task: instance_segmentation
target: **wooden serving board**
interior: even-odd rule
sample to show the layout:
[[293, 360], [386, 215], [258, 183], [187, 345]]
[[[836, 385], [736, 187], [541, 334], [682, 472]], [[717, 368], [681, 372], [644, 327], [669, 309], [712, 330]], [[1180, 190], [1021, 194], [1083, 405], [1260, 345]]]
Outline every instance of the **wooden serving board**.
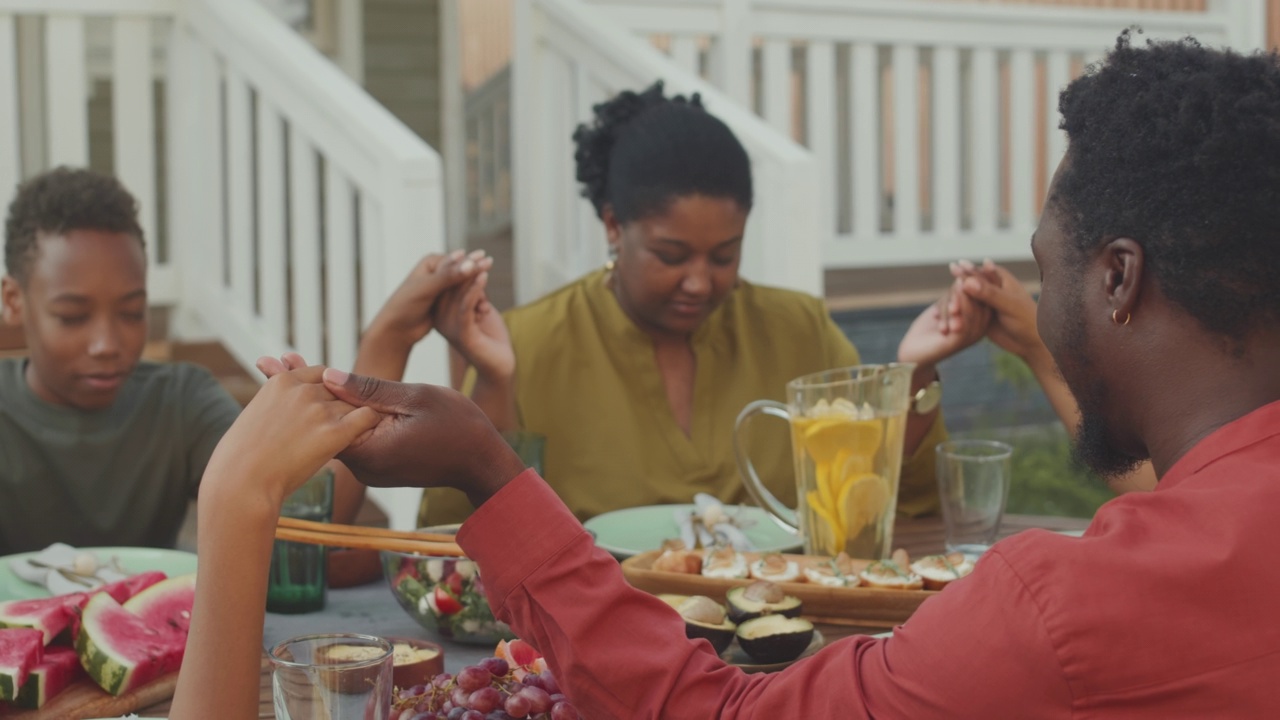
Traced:
[[[801, 600], [805, 617], [817, 622], [887, 628], [900, 624], [909, 618], [924, 600], [936, 595], [936, 591], [830, 587], [803, 582], [799, 583], [779, 583], [786, 593]], [[750, 584], [753, 580], [710, 578], [701, 575], [652, 570], [652, 564], [662, 552], [656, 550], [639, 554], [625, 560], [621, 564], [624, 575], [635, 588], [654, 594], [704, 595], [722, 601], [729, 589]], [[814, 559], [798, 555], [784, 555], [788, 559], [804, 563]], [[754, 560], [756, 554], [745, 553], [749, 560]]]
[[88, 678], [84, 676], [66, 688], [42, 708], [35, 710], [0, 709], [0, 718], [7, 720], [80, 720], [84, 718], [116, 717], [137, 711], [172, 698], [176, 687], [178, 676], [176, 672], [157, 679], [138, 689], [118, 696], [111, 696]]

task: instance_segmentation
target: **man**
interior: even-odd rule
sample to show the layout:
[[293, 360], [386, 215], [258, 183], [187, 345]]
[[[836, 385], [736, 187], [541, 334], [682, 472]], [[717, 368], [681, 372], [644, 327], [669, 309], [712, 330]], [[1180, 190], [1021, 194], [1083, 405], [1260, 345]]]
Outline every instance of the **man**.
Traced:
[[[1126, 494], [1102, 507], [1082, 539], [1032, 530], [999, 543], [980, 560], [973, 574], [926, 602], [890, 639], [847, 638], [777, 674], [748, 676], [720, 661], [707, 643], [684, 641], [682, 620], [664, 603], [627, 585], [615, 564], [531, 470], [519, 474], [519, 459], [456, 393], [427, 386], [406, 386], [325, 370], [324, 386], [356, 411], [314, 391], [319, 372], [264, 361], [277, 390], [314, 410], [313, 456], [296, 460], [295, 483], [324, 451], [350, 444], [340, 457], [365, 482], [453, 486], [479, 506], [457, 539], [479, 566], [495, 614], [544, 653], [567, 695], [586, 718], [612, 718], [1277, 717], [1280, 711], [1280, 621], [1274, 615], [1280, 576], [1271, 570], [1280, 534], [1280, 280], [1280, 60], [1273, 54], [1244, 56], [1202, 48], [1192, 40], [1134, 48], [1126, 32], [1103, 65], [1072, 84], [1060, 98], [1069, 150], [1055, 177], [1032, 247], [1043, 276], [1038, 328], [1080, 405], [1079, 455], [1099, 472], [1122, 473], [1148, 457], [1160, 482], [1154, 492]], [[216, 689], [251, 712], [257, 691], [252, 623], [233, 639], [234, 619], [199, 612], [250, 583], [263, 594], [263, 579], [244, 577], [242, 583], [202, 589], [191, 638], [216, 638], [237, 646], [245, 679]], [[247, 425], [210, 486], [231, 492], [258, 431]], [[254, 574], [266, 575], [270, 511], [260, 516]], [[198, 708], [202, 673], [181, 681], [175, 707]], [[241, 571], [238, 552], [221, 559], [226, 576]], [[196, 655], [209, 672], [219, 656], [210, 651]], [[258, 599], [239, 591], [242, 612]], [[258, 463], [280, 463], [263, 446]]]

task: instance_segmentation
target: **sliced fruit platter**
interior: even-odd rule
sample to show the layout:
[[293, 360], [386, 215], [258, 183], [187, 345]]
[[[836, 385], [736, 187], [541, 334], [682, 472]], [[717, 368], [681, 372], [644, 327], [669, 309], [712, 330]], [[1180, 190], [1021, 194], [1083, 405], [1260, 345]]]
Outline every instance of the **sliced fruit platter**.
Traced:
[[706, 596], [734, 605], [734, 596], [759, 579], [777, 584], [787, 596], [803, 604], [805, 618], [822, 622], [873, 627], [891, 627], [905, 621], [921, 603], [950, 582], [970, 573], [972, 565], [959, 556], [929, 556], [912, 562], [901, 549], [890, 560], [879, 561], [851, 559], [843, 554], [835, 558], [771, 553], [737, 553], [731, 549], [691, 550], [669, 547], [664, 550], [641, 553], [622, 562], [623, 574], [634, 587], [656, 595]]
[[195, 574], [169, 578], [161, 571], [142, 572], [89, 590], [43, 598], [0, 601], [0, 717], [40, 718], [127, 712], [169, 697], [185, 650], [195, 586]]

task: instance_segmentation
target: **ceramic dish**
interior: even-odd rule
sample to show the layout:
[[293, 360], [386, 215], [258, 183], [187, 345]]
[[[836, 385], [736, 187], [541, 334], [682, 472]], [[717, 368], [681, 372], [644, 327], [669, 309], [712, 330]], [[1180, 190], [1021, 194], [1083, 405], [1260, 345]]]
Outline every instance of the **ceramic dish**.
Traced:
[[[194, 553], [166, 549], [131, 547], [91, 547], [78, 550], [96, 554], [101, 562], [107, 562], [113, 557], [117, 558], [120, 566], [131, 574], [149, 571], [160, 571], [171, 577], [192, 573], [196, 571], [197, 557]], [[0, 601], [16, 599], [29, 599], [47, 597], [51, 594], [42, 586], [26, 582], [12, 573], [11, 566], [12, 561], [23, 561], [39, 553], [31, 552], [0, 557]]]
[[[694, 504], [681, 505], [658, 505], [629, 508], [599, 515], [587, 521], [584, 526], [595, 535], [598, 546], [621, 559], [660, 548], [665, 540], [681, 537], [674, 513], [680, 510], [694, 511]], [[743, 530], [758, 551], [784, 551], [798, 549], [801, 543], [797, 536], [782, 529], [762, 510], [754, 506], [724, 506], [725, 512], [738, 517], [751, 525]]]

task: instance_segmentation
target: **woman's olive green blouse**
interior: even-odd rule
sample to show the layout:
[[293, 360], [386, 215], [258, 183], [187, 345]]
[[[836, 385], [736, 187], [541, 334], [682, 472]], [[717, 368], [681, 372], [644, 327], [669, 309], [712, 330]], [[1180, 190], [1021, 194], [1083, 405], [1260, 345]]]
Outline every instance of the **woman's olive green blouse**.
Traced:
[[[859, 363], [859, 354], [831, 318], [821, 300], [801, 293], [753, 285], [744, 281], [691, 337], [696, 363], [691, 437], [684, 434], [670, 411], [651, 340], [626, 317], [605, 281], [605, 272], [596, 271], [531, 304], [505, 313], [516, 359], [516, 402], [523, 429], [545, 435], [544, 477], [572, 511], [582, 520], [616, 509], [653, 504], [690, 502], [696, 492], [710, 493], [727, 503], [749, 502], [735, 460], [732, 437], [736, 416], [748, 402], [764, 398], [785, 401], [785, 383], [801, 375]], [[789, 430], [782, 420], [759, 418], [752, 424], [747, 447], [764, 482], [781, 500], [794, 506], [796, 499]], [[933, 447], [947, 436], [940, 417], [915, 454], [903, 463], [898, 512], [916, 516], [937, 508]], [[423, 525], [459, 522], [473, 510], [460, 491], [433, 488], [425, 493], [420, 519]]]

